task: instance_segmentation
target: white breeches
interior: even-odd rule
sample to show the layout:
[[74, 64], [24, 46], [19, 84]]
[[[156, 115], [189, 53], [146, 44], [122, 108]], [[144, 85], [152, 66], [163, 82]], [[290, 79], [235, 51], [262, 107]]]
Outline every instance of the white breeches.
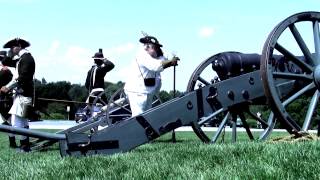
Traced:
[[[32, 100], [33, 99], [29, 97], [25, 97], [21, 95], [17, 95], [14, 99], [13, 104], [9, 112], [11, 115], [11, 124], [13, 127], [24, 128], [29, 128], [29, 123], [27, 118], [23, 118], [24, 112], [27, 104], [31, 106]], [[25, 136], [21, 136], [20, 139], [22, 140], [28, 138]]]
[[24, 116], [24, 112], [26, 107], [26, 105], [31, 105], [32, 103], [32, 99], [31, 97], [27, 97], [20, 95], [16, 95], [14, 98], [13, 104], [10, 110], [9, 109], [9, 114], [16, 115], [22, 117]]
[[155, 94], [153, 93], [148, 94], [146, 93], [140, 93], [125, 91], [125, 92], [128, 97], [130, 103], [130, 107], [132, 112], [132, 116], [136, 116], [151, 108], [152, 106], [153, 98]]
[[[12, 114], [11, 119], [11, 123], [12, 127], [25, 128], [29, 128], [29, 124], [28, 119], [24, 118], [21, 117], [16, 115]], [[26, 139], [28, 137], [24, 136], [20, 136], [20, 140]]]

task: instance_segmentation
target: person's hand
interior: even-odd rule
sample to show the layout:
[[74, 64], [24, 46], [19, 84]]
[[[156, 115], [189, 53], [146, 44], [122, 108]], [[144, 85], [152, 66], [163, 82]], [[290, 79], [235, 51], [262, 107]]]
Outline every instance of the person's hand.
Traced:
[[180, 58], [176, 56], [174, 56], [171, 61], [171, 66], [177, 66], [178, 64], [178, 60], [179, 62]]
[[170, 60], [166, 60], [162, 61], [162, 64], [164, 69], [169, 67], [172, 66], [177, 66], [178, 65], [178, 61], [181, 60], [177, 57], [175, 56]]
[[0, 91], [6, 93], [10, 90], [6, 87], [4, 86], [2, 87], [1, 87]]
[[106, 58], [104, 58], [103, 61], [104, 64], [106, 64], [110, 62], [111, 61]]
[[2, 71], [6, 71], [10, 69], [6, 66], [2, 66]]

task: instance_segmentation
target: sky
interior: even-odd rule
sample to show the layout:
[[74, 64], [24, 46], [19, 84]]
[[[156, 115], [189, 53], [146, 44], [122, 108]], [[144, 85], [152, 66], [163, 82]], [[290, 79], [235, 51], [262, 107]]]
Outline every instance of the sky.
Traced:
[[[36, 62], [36, 69], [35, 78], [40, 80], [44, 78], [47, 82], [68, 81], [74, 84], [84, 84], [87, 72], [94, 62], [91, 57], [102, 47], [105, 56], [115, 64], [115, 68], [106, 75], [105, 80], [111, 82], [125, 81], [126, 73], [130, 73], [130, 66], [140, 45], [139, 40], [142, 36], [141, 30], [157, 38], [163, 46], [164, 55], [169, 58], [175, 53], [181, 60], [176, 68], [176, 89], [185, 92], [189, 80], [193, 72], [200, 63], [214, 54], [226, 51], [237, 51], [245, 53], [261, 53], [265, 41], [268, 35], [277, 24], [293, 14], [305, 11], [320, 11], [320, 0], [270, 0], [266, 1], [244, 0], [226, 0], [222, 1], [204, 0], [161, 0], [156, 1], [138, 0], [67, 0], [0, 0], [0, 47], [9, 40], [18, 37], [28, 40], [32, 44], [28, 49], [34, 57]], [[168, 91], [173, 90], [173, 67], [162, 72], [162, 89]]]

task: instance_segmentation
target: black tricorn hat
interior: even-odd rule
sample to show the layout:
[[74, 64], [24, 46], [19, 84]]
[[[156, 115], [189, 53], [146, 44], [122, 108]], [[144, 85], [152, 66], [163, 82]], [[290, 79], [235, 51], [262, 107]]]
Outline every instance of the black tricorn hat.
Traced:
[[23, 48], [29, 47], [30, 45], [31, 44], [27, 41], [23, 39], [19, 38], [14, 38], [16, 39], [13, 39], [9, 41], [5, 44], [4, 44], [3, 48], [11, 48], [17, 46]]
[[141, 37], [139, 41], [144, 44], [149, 43], [156, 45], [160, 47], [162, 47], [162, 46], [156, 38], [152, 36], [146, 36], [142, 38]]
[[98, 59], [102, 60], [105, 59], [103, 54], [102, 49], [99, 49], [99, 52], [96, 52], [92, 58], [94, 59]]

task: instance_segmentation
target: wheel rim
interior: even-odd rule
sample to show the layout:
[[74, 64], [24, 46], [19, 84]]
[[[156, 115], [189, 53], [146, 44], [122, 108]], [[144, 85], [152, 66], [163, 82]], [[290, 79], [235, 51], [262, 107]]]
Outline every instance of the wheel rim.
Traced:
[[[261, 58], [261, 74], [266, 96], [271, 107], [277, 118], [289, 133], [295, 133], [301, 131], [306, 131], [313, 126], [312, 123], [315, 118], [314, 115], [319, 98], [319, 88], [318, 84], [320, 78], [319, 74], [320, 58], [320, 34], [319, 32], [320, 12], [302, 12], [289, 17], [277, 25], [269, 35], [264, 45]], [[301, 101], [305, 103], [305, 108], [300, 109], [299, 115], [292, 109], [294, 105], [303, 103]]]
[[[236, 133], [237, 129], [236, 127], [237, 119], [241, 119], [242, 123], [245, 124], [246, 120], [243, 112], [237, 111], [237, 106], [227, 109], [216, 109], [211, 115], [202, 118], [195, 122], [192, 122], [192, 127], [197, 136], [204, 142], [217, 142], [217, 140], [223, 138], [225, 128], [230, 121], [232, 125], [232, 141], [236, 141]], [[219, 53], [207, 59], [200, 64], [195, 70], [189, 80], [187, 88], [187, 92], [190, 92], [207, 85], [218, 82], [219, 78], [217, 74], [211, 69], [212, 63], [223, 53]], [[260, 120], [263, 122], [264, 126], [263, 130], [259, 137], [253, 136], [249, 127], [246, 131], [250, 139], [254, 139], [257, 138], [262, 140], [267, 138], [271, 132], [274, 126], [275, 121], [272, 113], [267, 121]], [[210, 133], [206, 132], [207, 128], [203, 126], [210, 121], [216, 123], [217, 127], [217, 131]], [[249, 105], [244, 103], [238, 106], [246, 106], [248, 111], [249, 116], [253, 119], [257, 120], [259, 118], [255, 114], [250, 111]]]

